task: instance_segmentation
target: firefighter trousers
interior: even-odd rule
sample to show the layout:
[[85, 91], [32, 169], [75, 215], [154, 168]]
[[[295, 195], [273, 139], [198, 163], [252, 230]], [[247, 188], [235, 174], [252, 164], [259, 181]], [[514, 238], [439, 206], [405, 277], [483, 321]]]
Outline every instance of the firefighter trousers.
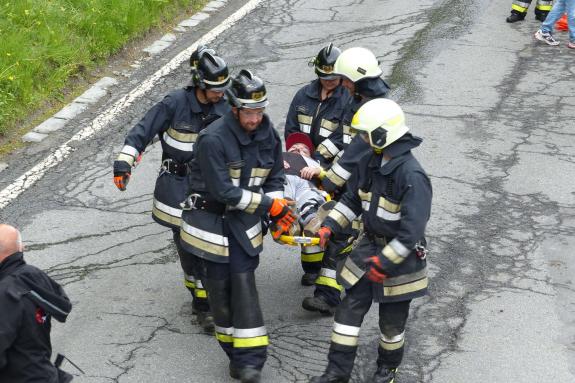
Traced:
[[[346, 291], [346, 295], [336, 311], [328, 358], [328, 364], [327, 371], [336, 376], [350, 377], [357, 351], [360, 328], [364, 317], [371, 307], [373, 296], [372, 292], [373, 283], [364, 276], [350, 289]], [[378, 368], [397, 368], [402, 361], [404, 350], [404, 334], [411, 300], [389, 303], [379, 303], [379, 317], [380, 337], [377, 362]]]
[[337, 267], [338, 263], [344, 260], [351, 250], [351, 247], [348, 242], [348, 237], [346, 236], [341, 238], [337, 237], [330, 241], [325, 251], [318, 277], [315, 282], [314, 297], [322, 297], [326, 303], [333, 307], [339, 305], [341, 301], [341, 292], [343, 291], [343, 287], [336, 281]]
[[190, 292], [192, 296], [192, 307], [194, 312], [209, 312], [210, 310], [206, 290], [199, 275], [199, 258], [183, 249], [180, 242], [180, 231], [173, 228], [173, 237], [184, 275], [184, 285]]
[[202, 260], [202, 277], [208, 292], [209, 302], [214, 318], [216, 337], [220, 345], [230, 360], [230, 365], [237, 369], [250, 367], [261, 370], [267, 358], [267, 348], [269, 341], [259, 302], [255, 279], [255, 271], [259, 263], [259, 256], [252, 257], [244, 251], [238, 242], [231, 233], [228, 238], [229, 242], [229, 263], [219, 263]]

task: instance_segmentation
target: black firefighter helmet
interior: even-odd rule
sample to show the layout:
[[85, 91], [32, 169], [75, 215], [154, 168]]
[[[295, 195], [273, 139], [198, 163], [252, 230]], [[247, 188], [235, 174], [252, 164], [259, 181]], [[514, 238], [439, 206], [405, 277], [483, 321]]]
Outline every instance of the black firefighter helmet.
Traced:
[[268, 104], [266, 88], [262, 79], [254, 75], [250, 70], [242, 69], [235, 78], [233, 78], [231, 87], [227, 92], [228, 98], [232, 106], [239, 108], [255, 109], [267, 107]]
[[337, 78], [338, 76], [333, 74], [334, 66], [336, 61], [338, 57], [341, 53], [341, 50], [333, 45], [333, 43], [330, 43], [319, 51], [316, 57], [309, 62], [310, 66], [315, 66], [315, 72], [319, 78], [329, 80]]
[[195, 51], [191, 54], [189, 61], [191, 69], [192, 75], [196, 71], [198, 66], [199, 60], [202, 54], [206, 52], [211, 54], [215, 56], [216, 55], [217, 55], [214, 49], [209, 48], [205, 45], [199, 45]]
[[193, 81], [194, 85], [202, 89], [222, 92], [229, 88], [230, 83], [230, 79], [228, 67], [224, 60], [220, 57], [213, 54], [207, 49], [200, 52], [196, 69], [193, 73]]

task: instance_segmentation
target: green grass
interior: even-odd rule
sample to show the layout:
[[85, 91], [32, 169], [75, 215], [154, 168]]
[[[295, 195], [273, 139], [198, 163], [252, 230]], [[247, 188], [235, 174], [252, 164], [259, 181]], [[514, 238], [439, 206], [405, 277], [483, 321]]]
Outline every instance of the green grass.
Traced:
[[174, 18], [182, 19], [205, 4], [206, 0], [0, 0], [0, 142], [12, 131], [19, 129], [27, 117], [39, 108], [55, 101], [61, 103], [66, 100], [63, 91], [74, 77], [83, 76], [111, 55], [119, 51], [126, 43], [143, 35], [152, 28], [174, 23]]

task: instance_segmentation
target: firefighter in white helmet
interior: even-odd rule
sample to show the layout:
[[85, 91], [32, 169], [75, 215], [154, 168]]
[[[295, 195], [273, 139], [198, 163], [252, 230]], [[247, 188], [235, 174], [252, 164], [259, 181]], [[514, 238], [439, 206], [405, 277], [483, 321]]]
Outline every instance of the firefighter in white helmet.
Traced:
[[377, 368], [372, 383], [392, 383], [403, 357], [405, 328], [411, 300], [426, 295], [428, 285], [425, 242], [425, 228], [430, 215], [432, 192], [430, 180], [411, 152], [422, 140], [409, 134], [403, 111], [395, 102], [385, 99], [376, 99], [368, 102], [359, 109], [352, 121], [352, 127], [362, 139], [368, 142], [373, 152], [361, 160], [350, 180], [346, 191], [324, 222], [318, 233], [323, 247], [331, 236], [349, 225], [360, 214], [364, 227], [364, 234], [338, 271], [337, 279], [346, 289], [346, 296], [337, 308], [326, 370], [322, 376], [313, 378], [311, 383], [345, 383], [349, 381], [357, 351], [360, 328], [364, 317], [374, 301], [379, 303], [379, 325], [381, 333], [378, 349]]

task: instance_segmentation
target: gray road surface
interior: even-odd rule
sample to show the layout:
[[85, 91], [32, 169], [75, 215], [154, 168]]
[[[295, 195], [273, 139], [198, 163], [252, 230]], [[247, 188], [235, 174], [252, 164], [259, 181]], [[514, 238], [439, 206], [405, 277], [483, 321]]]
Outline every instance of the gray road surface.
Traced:
[[[234, 68], [249, 67], [267, 81], [271, 103], [268, 111], [280, 130], [292, 95], [315, 75], [306, 63], [329, 40], [344, 48], [358, 45], [372, 49], [381, 60], [384, 74], [394, 89], [392, 97], [403, 105], [412, 131], [426, 140], [416, 153], [431, 177], [434, 188], [433, 217], [429, 224], [431, 284], [429, 296], [414, 303], [407, 335], [408, 350], [397, 383], [433, 382], [450, 383], [508, 382], [525, 383], [536, 381], [567, 383], [575, 381], [575, 259], [572, 252], [575, 247], [575, 136], [574, 53], [563, 45], [555, 49], [535, 43], [531, 35], [538, 27], [531, 10], [525, 22], [510, 26], [504, 22], [511, 1], [449, 0], [392, 1], [388, 0], [270, 0], [217, 39], [213, 46]], [[77, 382], [229, 382], [226, 359], [213, 338], [203, 334], [192, 320], [189, 294], [185, 291], [170, 232], [151, 220], [151, 194], [161, 155], [156, 145], [148, 149], [125, 194], [114, 189], [110, 168], [128, 130], [153, 103], [188, 80], [188, 68], [182, 66], [90, 142], [82, 142], [66, 162], [49, 171], [47, 176], [0, 212], [0, 219], [21, 227], [28, 247], [27, 258], [64, 284], [75, 306], [67, 324], [54, 326], [55, 350], [63, 352], [86, 372]], [[267, 241], [258, 273], [259, 292], [272, 344], [263, 377], [269, 382], [303, 382], [324, 369], [332, 320], [303, 312], [300, 301], [312, 291], [299, 285], [300, 269], [297, 250]], [[46, 155], [48, 148], [98, 115], [96, 108], [56, 136], [7, 158], [10, 168], [0, 173], [0, 189]], [[232, 0], [222, 15], [204, 24], [162, 58], [151, 61], [116, 88], [108, 103], [117, 99], [241, 4]], [[366, 382], [373, 371], [378, 332], [374, 309], [364, 323], [354, 382]], [[568, 36], [557, 35], [564, 44]]]

